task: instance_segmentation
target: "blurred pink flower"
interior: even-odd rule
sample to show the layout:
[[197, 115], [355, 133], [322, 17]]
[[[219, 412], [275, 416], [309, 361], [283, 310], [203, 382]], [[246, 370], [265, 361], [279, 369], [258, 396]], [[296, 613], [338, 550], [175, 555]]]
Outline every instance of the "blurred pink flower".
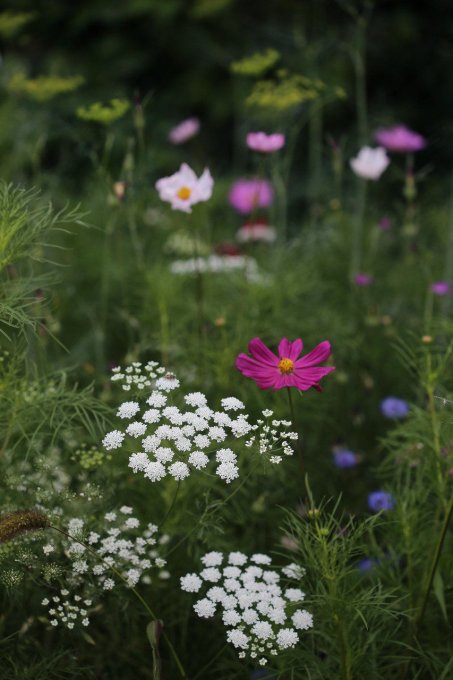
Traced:
[[356, 285], [361, 286], [367, 286], [373, 283], [375, 279], [371, 276], [367, 274], [363, 273], [358, 273], [355, 277], [355, 281]]
[[252, 212], [257, 208], [266, 208], [271, 205], [274, 197], [274, 192], [271, 183], [266, 180], [254, 179], [238, 179], [231, 187], [229, 194], [229, 202], [237, 212], [244, 214], [248, 214]]
[[162, 178], [157, 181], [155, 186], [159, 193], [161, 200], [170, 202], [173, 209], [179, 210], [188, 213], [192, 212], [192, 205], [209, 200], [212, 195], [214, 181], [210, 173], [209, 169], [205, 169], [202, 175], [198, 178], [192, 169], [185, 162], [180, 166], [180, 170], [171, 176]]
[[188, 140], [197, 135], [200, 129], [200, 123], [199, 118], [193, 117], [185, 120], [180, 123], [172, 129], [169, 133], [168, 138], [170, 142], [177, 145], [183, 143]]
[[379, 229], [383, 231], [388, 231], [391, 229], [392, 225], [392, 221], [390, 217], [385, 215], [379, 220], [378, 225]]
[[427, 143], [424, 137], [403, 125], [396, 125], [390, 128], [382, 128], [377, 130], [375, 134], [375, 139], [377, 143], [384, 147], [389, 151], [399, 153], [409, 153], [418, 151], [426, 147]]
[[390, 163], [390, 160], [387, 155], [385, 149], [381, 147], [373, 148], [366, 146], [361, 149], [356, 157], [350, 160], [350, 164], [353, 171], [359, 177], [376, 181], [379, 179]]
[[267, 220], [260, 218], [259, 219], [246, 221], [238, 231], [236, 235], [237, 240], [241, 243], [244, 243], [260, 241], [270, 243], [276, 241], [276, 232], [274, 228], [268, 224]]
[[436, 295], [440, 296], [444, 296], [450, 293], [450, 285], [448, 282], [442, 281], [437, 281], [439, 282], [434, 282], [431, 286], [431, 291]]
[[320, 391], [319, 380], [329, 373], [335, 370], [335, 367], [320, 367], [316, 365], [323, 362], [332, 354], [329, 341], [323, 341], [304, 357], [298, 359], [303, 347], [301, 338], [291, 342], [284, 337], [280, 342], [278, 348], [278, 356], [268, 349], [260, 339], [256, 337], [249, 342], [248, 349], [252, 356], [250, 357], [242, 353], [237, 357], [235, 364], [239, 371], [244, 375], [254, 380], [260, 389], [281, 389], [285, 387], [295, 387], [300, 390], [305, 391], [313, 387]]
[[276, 133], [268, 135], [263, 132], [251, 132], [247, 134], [246, 141], [248, 147], [255, 151], [263, 153], [272, 153], [282, 148], [285, 144], [285, 135], [281, 133]]

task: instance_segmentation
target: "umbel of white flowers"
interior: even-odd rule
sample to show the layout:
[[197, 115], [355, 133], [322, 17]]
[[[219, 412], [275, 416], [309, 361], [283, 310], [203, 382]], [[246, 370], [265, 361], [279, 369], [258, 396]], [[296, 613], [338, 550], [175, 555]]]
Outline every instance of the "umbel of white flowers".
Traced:
[[216, 410], [209, 406], [205, 395], [198, 391], [183, 395], [179, 393], [180, 383], [174, 374], [167, 373], [154, 362], [144, 365], [137, 362], [123, 371], [114, 368], [112, 380], [121, 383], [124, 390], [128, 391], [132, 389], [145, 394], [144, 399], [140, 393], [137, 400], [123, 402], [117, 410], [117, 417], [126, 424], [110, 432], [104, 437], [103, 444], [107, 450], [120, 449], [125, 441], [140, 442], [139, 450], [130, 455], [129, 466], [135, 473], [141, 473], [152, 482], [159, 481], [168, 475], [179, 481], [186, 479], [192, 472], [204, 470], [212, 461], [216, 464], [214, 473], [228, 484], [239, 476], [237, 455], [233, 449], [237, 440], [243, 440], [244, 445], [273, 464], [281, 463], [283, 456], [292, 455], [293, 449], [290, 442], [297, 439], [298, 435], [290, 430], [290, 421], [273, 419], [273, 411], [263, 410], [261, 419], [252, 424], [243, 403], [235, 397], [221, 398], [221, 408]]
[[[254, 554], [249, 558], [241, 552], [231, 552], [227, 555], [215, 551], [205, 554], [201, 559], [204, 567], [199, 574], [191, 573], [181, 577], [181, 589], [190, 593], [199, 593], [203, 588], [204, 596], [195, 603], [193, 608], [199, 617], [208, 619], [220, 614], [227, 631], [226, 638], [238, 651], [239, 658], [257, 659], [260, 665], [266, 665], [269, 656], [275, 656], [281, 651], [296, 646], [301, 631], [311, 628], [313, 624], [312, 614], [299, 606], [306, 595], [298, 588], [284, 586], [279, 572], [271, 568], [271, 558], [264, 554]], [[291, 564], [281, 570], [285, 577], [300, 580], [303, 576], [305, 571], [295, 564]]]

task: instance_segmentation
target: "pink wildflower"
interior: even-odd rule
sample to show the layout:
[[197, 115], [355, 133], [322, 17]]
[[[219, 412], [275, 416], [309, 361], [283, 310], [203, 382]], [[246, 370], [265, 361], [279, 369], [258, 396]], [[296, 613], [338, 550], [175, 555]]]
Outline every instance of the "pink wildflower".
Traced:
[[374, 282], [374, 278], [372, 276], [365, 273], [358, 273], [355, 277], [355, 281], [356, 285], [361, 286], [366, 286], [370, 285]]
[[249, 342], [248, 349], [252, 356], [250, 357], [242, 353], [237, 357], [235, 364], [239, 371], [244, 375], [254, 380], [260, 389], [281, 389], [285, 387], [294, 387], [305, 392], [312, 387], [320, 391], [319, 381], [326, 375], [335, 370], [335, 366], [321, 367], [316, 365], [327, 360], [331, 353], [331, 347], [329, 341], [323, 341], [304, 357], [298, 359], [303, 347], [302, 339], [296, 339], [293, 343], [284, 337], [280, 342], [278, 348], [278, 356], [268, 349], [260, 339], [256, 337]]
[[159, 193], [160, 199], [171, 203], [172, 209], [176, 209], [188, 213], [192, 212], [191, 206], [197, 203], [206, 201], [210, 199], [212, 195], [214, 181], [207, 167], [199, 179], [192, 169], [184, 162], [178, 171], [171, 176], [162, 178], [157, 181], [155, 186]]
[[240, 179], [233, 183], [229, 193], [229, 201], [235, 210], [241, 214], [247, 214], [251, 213], [257, 208], [266, 208], [271, 205], [274, 197], [274, 193], [271, 183], [265, 180], [253, 179]]
[[431, 291], [436, 295], [441, 296], [448, 295], [450, 292], [450, 286], [448, 282], [444, 281], [439, 281], [431, 284]]
[[195, 136], [199, 132], [200, 128], [200, 123], [199, 118], [193, 117], [183, 121], [173, 128], [169, 133], [168, 138], [170, 142], [177, 145], [181, 144]]
[[424, 137], [403, 125], [396, 125], [390, 128], [378, 129], [375, 134], [375, 141], [389, 151], [399, 153], [411, 153], [421, 150], [426, 147], [426, 141]]
[[247, 134], [246, 141], [248, 147], [253, 150], [262, 153], [272, 153], [282, 148], [285, 144], [285, 135], [280, 133], [276, 133], [268, 135], [263, 132], [251, 132]]

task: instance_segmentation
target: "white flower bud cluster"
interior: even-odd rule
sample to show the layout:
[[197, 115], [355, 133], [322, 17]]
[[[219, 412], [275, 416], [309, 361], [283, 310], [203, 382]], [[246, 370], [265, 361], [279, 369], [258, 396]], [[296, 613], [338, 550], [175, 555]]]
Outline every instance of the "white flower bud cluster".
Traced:
[[[299, 588], [285, 588], [281, 581], [280, 573], [271, 568], [271, 558], [263, 554], [254, 554], [249, 558], [241, 552], [231, 552], [226, 555], [216, 551], [205, 554], [201, 559], [204, 567], [199, 574], [191, 573], [181, 577], [181, 590], [197, 594], [203, 587], [205, 595], [195, 603], [193, 608], [200, 618], [212, 618], [216, 613], [220, 614], [227, 629], [227, 639], [238, 651], [239, 658], [257, 659], [260, 665], [266, 665], [269, 657], [277, 655], [282, 650], [294, 647], [298, 644], [300, 632], [311, 628], [313, 624], [312, 614], [299, 607], [305, 596]], [[286, 576], [302, 576], [303, 570], [294, 563], [282, 570]]]
[[158, 526], [149, 523], [145, 530], [141, 530], [139, 520], [132, 516], [132, 508], [123, 505], [118, 512], [105, 513], [104, 520], [108, 527], [102, 534], [85, 529], [83, 520], [76, 518], [69, 521], [68, 533], [81, 540], [96, 552], [98, 558], [77, 541], [69, 541], [66, 547], [66, 553], [72, 561], [72, 574], [74, 582], [84, 581], [89, 574], [102, 589], [110, 590], [117, 584], [111, 566], [120, 573], [130, 587], [134, 587], [151, 568], [156, 568], [161, 572], [167, 562], [160, 556], [158, 546], [166, 541], [166, 536], [156, 537]]
[[79, 624], [85, 627], [89, 625], [88, 610], [92, 605], [92, 600], [88, 599], [83, 599], [79, 594], [71, 595], [67, 589], [62, 589], [59, 596], [55, 595], [50, 598], [43, 599], [41, 603], [47, 610], [50, 623], [53, 627], [57, 627], [59, 624], [71, 630]]
[[113, 374], [111, 380], [121, 384], [124, 391], [130, 391], [132, 387], [142, 390], [149, 388], [154, 380], [165, 373], [165, 369], [159, 366], [158, 362], [150, 361], [143, 366], [142, 362], [134, 362], [128, 366], [122, 371], [120, 367], [116, 367], [111, 370]]
[[257, 434], [252, 436], [246, 443], [247, 448], [257, 445], [260, 454], [264, 455], [270, 451], [275, 452], [269, 457], [270, 463], [279, 464], [282, 460], [282, 455], [277, 455], [280, 451], [284, 456], [289, 456], [293, 454], [293, 447], [290, 442], [298, 440], [298, 433], [286, 429], [291, 426], [291, 421], [274, 419], [270, 420], [273, 414], [273, 410], [267, 409], [262, 412], [265, 419], [257, 420], [258, 430]]
[[[129, 456], [129, 467], [136, 473], [141, 473], [152, 482], [157, 482], [169, 475], [178, 481], [184, 480], [195, 470], [204, 470], [212, 460], [216, 463], [215, 474], [228, 484], [239, 476], [237, 455], [233, 449], [234, 441], [249, 436], [244, 445], [255, 450], [274, 464], [280, 463], [282, 459], [281, 453], [290, 456], [293, 452], [290, 441], [297, 439], [297, 434], [289, 430], [291, 422], [282, 420], [270, 420], [273, 411], [263, 410], [263, 419], [251, 424], [248, 415], [243, 413], [245, 405], [233, 396], [221, 399], [221, 410], [209, 408], [206, 396], [200, 392], [186, 394], [175, 405], [169, 395], [181, 385], [175, 376], [153, 365], [150, 374], [155, 378], [137, 383], [139, 389], [153, 386], [145, 403], [133, 400], [124, 402], [118, 407], [117, 416], [125, 424], [122, 428], [111, 431], [103, 438], [103, 445], [108, 450], [120, 449], [125, 442], [141, 441], [140, 449]], [[138, 373], [116, 372], [113, 376], [136, 376], [141, 369], [138, 365], [133, 369]]]

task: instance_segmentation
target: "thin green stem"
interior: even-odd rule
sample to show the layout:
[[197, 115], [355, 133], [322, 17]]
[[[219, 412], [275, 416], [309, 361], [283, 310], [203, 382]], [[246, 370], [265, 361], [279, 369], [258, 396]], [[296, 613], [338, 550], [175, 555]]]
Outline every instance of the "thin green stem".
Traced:
[[223, 653], [226, 649], [228, 649], [229, 644], [226, 644], [216, 653], [206, 665], [202, 667], [202, 669], [198, 671], [192, 680], [197, 680], [198, 678], [202, 678], [203, 675], [205, 671], [209, 669], [214, 663]]
[[180, 487], [180, 481], [178, 480], [177, 484], [176, 489], [169, 507], [161, 522], [158, 526], [158, 530], [161, 531], [162, 528], [166, 522], [171, 513], [176, 502]]
[[367, 181], [358, 177], [357, 181], [358, 183], [357, 196], [356, 211], [353, 224], [353, 231], [351, 248], [350, 279], [352, 283], [356, 275], [360, 270], [362, 263], [363, 239], [363, 228], [365, 216]]
[[[296, 420], [295, 415], [295, 411], [292, 396], [291, 389], [292, 388], [288, 387], [286, 388], [287, 392], [290, 412], [293, 429], [297, 431]], [[301, 469], [302, 476], [304, 476], [304, 464], [302, 448], [301, 442], [298, 439], [294, 446], [295, 451], [298, 455]]]
[[434, 578], [442, 552], [448, 527], [453, 511], [453, 496], [445, 513], [444, 519], [433, 557], [430, 569], [427, 584], [422, 599], [421, 605], [418, 613], [415, 619], [415, 631], [423, 619], [426, 609]]

